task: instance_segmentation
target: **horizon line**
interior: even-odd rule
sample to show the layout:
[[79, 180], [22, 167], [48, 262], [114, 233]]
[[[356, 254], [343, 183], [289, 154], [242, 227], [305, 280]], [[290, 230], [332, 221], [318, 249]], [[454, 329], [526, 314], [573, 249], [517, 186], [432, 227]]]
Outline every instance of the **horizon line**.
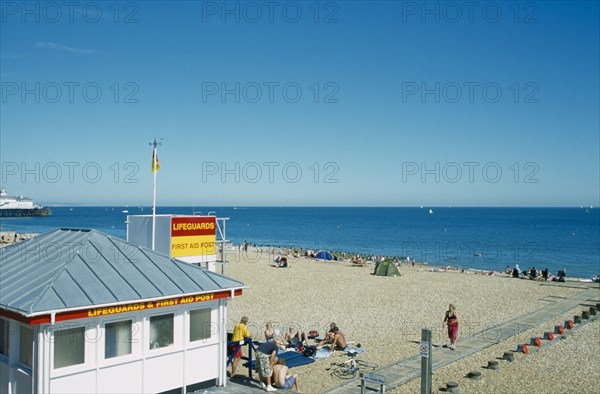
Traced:
[[[566, 208], [589, 209], [596, 209], [599, 207], [589, 206], [557, 205], [501, 205], [407, 205], [202, 205], [187, 204], [183, 205], [160, 205], [156, 208], [185, 208], [189, 207], [210, 208], [404, 208], [431, 209], [475, 208]], [[140, 205], [136, 204], [114, 205], [82, 204], [56, 204], [48, 203], [43, 206], [52, 207], [102, 207], [135, 208], [139, 207], [148, 208], [152, 208], [152, 205]]]

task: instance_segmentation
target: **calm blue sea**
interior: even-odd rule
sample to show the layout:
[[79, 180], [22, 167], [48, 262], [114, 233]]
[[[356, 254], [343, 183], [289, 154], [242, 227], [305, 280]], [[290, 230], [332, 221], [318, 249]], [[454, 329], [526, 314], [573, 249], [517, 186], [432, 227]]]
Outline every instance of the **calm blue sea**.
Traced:
[[[502, 270], [509, 264], [519, 263], [522, 268], [533, 266], [555, 272], [565, 267], [569, 276], [588, 277], [600, 274], [600, 209], [562, 208], [433, 208], [433, 214], [426, 208], [362, 208], [266, 207], [231, 208], [220, 207], [212, 209], [219, 217], [229, 217], [226, 236], [235, 243], [246, 241], [252, 243], [318, 249], [324, 249], [382, 255], [407, 256], [434, 264], [447, 264], [463, 267]], [[125, 216], [135, 214], [151, 214], [150, 207], [52, 207], [53, 216], [46, 218], [1, 218], [2, 229], [23, 232], [46, 232], [60, 227], [92, 228], [123, 238], [126, 233]], [[159, 207], [156, 213], [193, 214], [193, 207]], [[211, 208], [194, 208], [207, 214]]]

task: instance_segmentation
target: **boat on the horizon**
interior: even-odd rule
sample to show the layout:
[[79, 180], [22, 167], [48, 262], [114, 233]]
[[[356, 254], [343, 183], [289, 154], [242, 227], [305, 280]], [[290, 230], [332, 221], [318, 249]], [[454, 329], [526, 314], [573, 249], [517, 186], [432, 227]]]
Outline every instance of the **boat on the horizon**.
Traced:
[[34, 205], [32, 199], [20, 196], [20, 197], [8, 195], [4, 189], [0, 189], [0, 217], [18, 217], [41, 216], [51, 216], [51, 209], [39, 205]]
[[433, 214], [433, 210], [431, 209], [429, 209], [429, 213], [430, 215]]

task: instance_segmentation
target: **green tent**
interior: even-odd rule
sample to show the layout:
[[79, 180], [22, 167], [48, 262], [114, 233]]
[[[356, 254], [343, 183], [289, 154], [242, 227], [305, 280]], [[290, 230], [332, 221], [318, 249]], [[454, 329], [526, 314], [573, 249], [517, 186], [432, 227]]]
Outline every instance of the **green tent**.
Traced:
[[397, 268], [393, 262], [388, 260], [385, 260], [379, 264], [376, 270], [375, 275], [380, 276], [401, 276]]

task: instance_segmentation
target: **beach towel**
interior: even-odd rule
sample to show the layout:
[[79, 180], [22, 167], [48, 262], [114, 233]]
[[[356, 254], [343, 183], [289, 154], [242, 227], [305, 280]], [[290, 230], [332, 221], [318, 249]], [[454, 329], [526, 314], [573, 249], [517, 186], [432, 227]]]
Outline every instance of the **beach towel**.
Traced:
[[324, 347], [322, 348], [317, 350], [316, 354], [314, 356], [315, 359], [324, 359], [329, 357], [332, 353], [333, 352], [330, 352], [328, 348]]
[[352, 346], [348, 346], [343, 350], [347, 353], [360, 354], [365, 352], [365, 349], [361, 347], [362, 348], [350, 347]]
[[311, 363], [315, 361], [313, 357], [305, 357], [302, 353], [294, 351], [290, 351], [281, 353], [276, 357], [286, 360], [286, 367], [291, 368]]
[[[317, 350], [316, 354], [314, 356], [315, 359], [324, 359], [329, 357], [333, 352], [330, 352], [328, 347], [321, 347], [323, 348]], [[342, 350], [345, 351], [343, 352], [358, 354], [364, 353], [366, 351], [363, 347], [359, 348], [348, 346]]]

